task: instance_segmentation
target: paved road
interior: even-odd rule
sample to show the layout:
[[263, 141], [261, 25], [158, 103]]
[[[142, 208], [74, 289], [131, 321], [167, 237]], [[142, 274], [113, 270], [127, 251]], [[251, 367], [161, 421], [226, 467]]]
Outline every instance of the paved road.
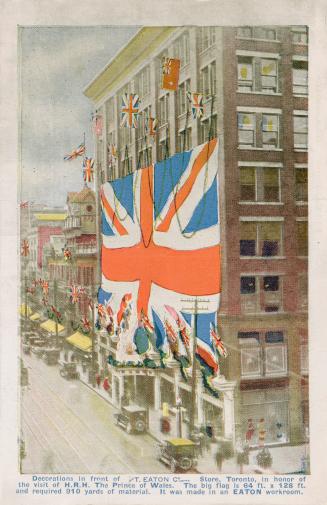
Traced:
[[34, 355], [23, 357], [29, 373], [29, 386], [22, 389], [21, 424], [25, 440], [27, 457], [22, 462], [22, 473], [170, 473], [170, 470], [156, 459], [155, 441], [148, 435], [130, 435], [115, 425], [113, 415], [115, 409], [84, 384], [79, 381], [68, 381], [60, 376], [58, 367], [47, 365]]

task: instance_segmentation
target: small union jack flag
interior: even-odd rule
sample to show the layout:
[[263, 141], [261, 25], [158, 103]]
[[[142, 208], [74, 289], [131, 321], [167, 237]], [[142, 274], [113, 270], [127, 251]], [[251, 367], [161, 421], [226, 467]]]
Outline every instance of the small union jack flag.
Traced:
[[43, 294], [46, 296], [48, 294], [49, 290], [49, 282], [45, 280], [43, 280], [41, 286], [42, 286]]
[[64, 258], [67, 262], [68, 261], [72, 259], [72, 255], [71, 251], [67, 248], [65, 248], [63, 252], [64, 256]]
[[140, 102], [138, 94], [129, 94], [125, 93], [122, 97], [121, 112], [121, 127], [137, 128], [138, 123], [139, 108]]
[[42, 299], [42, 302], [45, 306], [48, 305], [48, 298], [44, 296]]
[[21, 249], [21, 255], [25, 257], [27, 257], [29, 254], [29, 244], [28, 240], [24, 239], [22, 242]]
[[104, 304], [98, 304], [97, 308], [99, 317], [105, 317], [105, 309], [103, 305]]
[[90, 321], [86, 318], [88, 317], [84, 316], [81, 321], [83, 326], [86, 331], [90, 331], [91, 330], [91, 326]]
[[92, 182], [94, 177], [94, 159], [92, 158], [88, 158], [86, 157], [83, 162], [84, 172], [83, 170], [84, 177], [84, 181], [87, 182]]
[[79, 300], [79, 294], [80, 292], [78, 286], [72, 285], [70, 288], [70, 297], [71, 303], [76, 304]]
[[203, 110], [204, 112], [203, 105], [203, 95], [199, 93], [191, 92], [187, 92], [187, 96], [189, 101], [191, 104], [193, 118], [196, 119], [201, 118], [203, 115]]
[[20, 204], [20, 208], [23, 209], [28, 208], [29, 202], [27, 201], [25, 202], [21, 202]]
[[216, 349], [219, 355], [225, 357], [227, 357], [228, 354], [226, 349], [221, 339], [218, 335], [217, 331], [214, 325], [211, 322], [210, 329], [210, 335], [211, 341], [213, 345]]
[[85, 144], [83, 143], [81, 144], [69, 154], [64, 157], [65, 162], [66, 161], [70, 161], [75, 159], [80, 156], [83, 156], [85, 152]]

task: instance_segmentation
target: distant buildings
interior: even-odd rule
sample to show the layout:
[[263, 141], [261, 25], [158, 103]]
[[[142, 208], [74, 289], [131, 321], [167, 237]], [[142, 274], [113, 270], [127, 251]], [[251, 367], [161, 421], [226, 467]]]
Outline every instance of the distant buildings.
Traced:
[[[302, 442], [308, 422], [307, 289], [308, 247], [307, 243], [308, 93], [308, 35], [306, 27], [155, 27], [141, 29], [92, 82], [85, 91], [103, 121], [102, 134], [97, 137], [97, 166], [102, 182], [117, 178], [157, 160], [205, 142], [211, 131], [219, 140], [220, 213], [222, 252], [222, 296], [219, 316], [222, 335], [229, 349], [229, 359], [222, 360], [223, 372], [228, 381], [236, 381], [234, 413], [227, 413], [228, 406], [201, 393], [199, 397], [203, 408], [203, 421], [212, 423], [218, 433], [231, 434], [225, 421], [232, 422], [235, 414], [236, 435], [244, 436], [251, 421], [257, 425], [261, 418], [265, 420], [266, 442], [272, 444]], [[155, 408], [160, 408], [161, 401], [174, 402], [173, 388], [180, 389], [184, 406], [189, 402], [189, 387], [180, 380], [172, 369], [158, 377], [154, 375], [141, 378], [132, 370], [120, 372], [112, 368], [114, 397], [118, 399], [126, 387], [136, 388], [137, 380]], [[140, 95], [142, 113], [138, 129], [119, 128], [121, 94], [134, 92]], [[181, 59], [181, 67], [178, 92], [170, 92], [160, 88], [163, 55]], [[198, 91], [205, 95], [204, 117], [195, 120], [187, 111], [186, 91]], [[158, 133], [154, 141], [145, 136], [145, 119], [148, 114], [159, 120]], [[115, 347], [108, 337], [102, 336], [100, 345], [104, 366], [106, 354]], [[258, 441], [256, 433], [250, 442], [255, 445]]]

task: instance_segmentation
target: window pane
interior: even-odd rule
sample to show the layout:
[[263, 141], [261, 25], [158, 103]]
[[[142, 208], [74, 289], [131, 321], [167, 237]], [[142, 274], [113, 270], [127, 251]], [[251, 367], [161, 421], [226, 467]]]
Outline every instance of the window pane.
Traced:
[[265, 333], [265, 341], [268, 343], [274, 343], [283, 342], [284, 340], [283, 332], [281, 331], [269, 331]]
[[254, 339], [258, 341], [259, 341], [259, 332], [252, 331], [250, 332], [238, 332], [238, 338], [245, 339]]
[[255, 128], [255, 114], [239, 113], [238, 114], [238, 129], [241, 130], [254, 130]]
[[265, 361], [266, 375], [282, 375], [286, 373], [287, 369], [285, 355], [286, 348], [282, 345], [277, 345], [275, 346], [269, 346], [265, 348]]
[[240, 199], [244, 201], [255, 201], [255, 168], [251, 167], [244, 167], [240, 169]]
[[256, 376], [261, 374], [260, 348], [250, 348], [248, 349], [241, 349], [241, 370], [242, 376]]
[[250, 222], [242, 222], [240, 226], [240, 255], [243, 256], [256, 256], [256, 237], [257, 233], [256, 228], [256, 223]]
[[269, 223], [259, 223], [259, 237], [261, 253], [262, 256], [274, 256], [280, 254], [281, 229], [281, 223], [271, 222]]
[[256, 289], [256, 281], [254, 276], [251, 277], [247, 276], [245, 277], [241, 277], [241, 284], [240, 288], [241, 294], [246, 294], [255, 293]]
[[302, 222], [297, 222], [297, 241], [298, 255], [301, 256], [307, 256], [308, 254], [308, 225], [307, 221], [300, 221]]
[[263, 171], [263, 189], [264, 201], [279, 201], [279, 169], [273, 168], [265, 168]]
[[263, 285], [264, 291], [278, 291], [279, 289], [279, 277], [277, 276], [264, 276], [263, 279]]
[[307, 172], [307, 168], [305, 167], [303, 168], [296, 168], [296, 200], [299, 201], [307, 201], [308, 199], [308, 187]]
[[254, 131], [240, 130], [239, 131], [239, 144], [249, 145], [254, 146]]

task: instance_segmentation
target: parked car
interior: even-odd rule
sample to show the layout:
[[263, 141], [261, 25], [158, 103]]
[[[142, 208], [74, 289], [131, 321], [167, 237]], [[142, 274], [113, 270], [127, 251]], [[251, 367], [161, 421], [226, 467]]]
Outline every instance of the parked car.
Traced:
[[128, 432], [126, 433], [143, 433], [147, 431], [148, 425], [148, 413], [146, 409], [141, 407], [137, 405], [127, 405], [123, 406], [120, 412], [114, 414], [117, 426], [120, 426]]
[[42, 357], [44, 360], [46, 364], [51, 365], [57, 364], [60, 356], [60, 349], [46, 348], [43, 353]]
[[184, 471], [195, 470], [197, 465], [196, 448], [196, 444], [191, 440], [183, 438], [170, 438], [172, 439], [165, 440], [160, 443], [158, 447], [159, 453], [158, 459], [167, 465], [169, 465], [172, 472], [177, 470]]
[[42, 358], [42, 357], [44, 353], [44, 347], [35, 345], [34, 344], [31, 348], [31, 352], [37, 356], [38, 358]]
[[79, 379], [80, 375], [77, 369], [76, 363], [72, 362], [61, 362], [61, 367], [59, 372], [62, 377], [68, 379]]

